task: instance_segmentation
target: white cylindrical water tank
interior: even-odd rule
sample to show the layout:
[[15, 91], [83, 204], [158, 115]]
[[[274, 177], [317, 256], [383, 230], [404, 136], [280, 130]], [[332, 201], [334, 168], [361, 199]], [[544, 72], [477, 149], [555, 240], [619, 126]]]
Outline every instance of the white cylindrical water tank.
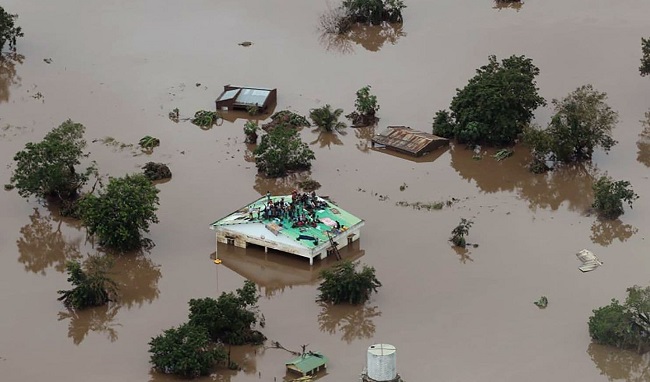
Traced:
[[394, 380], [397, 376], [396, 363], [396, 349], [393, 345], [387, 344], [376, 344], [369, 346], [367, 354], [367, 375], [374, 380], [381, 382]]

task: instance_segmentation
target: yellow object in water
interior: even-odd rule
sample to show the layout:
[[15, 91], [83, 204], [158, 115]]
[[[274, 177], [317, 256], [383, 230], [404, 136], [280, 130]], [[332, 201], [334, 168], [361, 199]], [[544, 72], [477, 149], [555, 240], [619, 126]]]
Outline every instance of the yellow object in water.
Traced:
[[221, 264], [222, 262], [222, 260], [220, 259], [215, 259], [214, 262], [216, 264]]

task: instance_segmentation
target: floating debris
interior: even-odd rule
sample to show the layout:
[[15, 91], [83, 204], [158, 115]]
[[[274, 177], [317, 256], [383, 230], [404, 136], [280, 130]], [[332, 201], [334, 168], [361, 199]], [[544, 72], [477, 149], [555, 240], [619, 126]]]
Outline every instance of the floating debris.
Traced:
[[513, 155], [514, 153], [514, 151], [510, 149], [504, 149], [497, 151], [493, 156], [497, 161], [501, 161]]
[[583, 272], [587, 272], [591, 271], [604, 264], [604, 263], [597, 258], [595, 254], [590, 251], [586, 249], [584, 249], [579, 252], [576, 255], [583, 264], [578, 269]]
[[148, 179], [152, 181], [171, 178], [172, 174], [169, 168], [166, 164], [163, 163], [147, 162], [143, 168], [144, 170], [144, 174]]
[[176, 123], [178, 123], [180, 119], [180, 111], [178, 108], [174, 108], [170, 113], [169, 111], [169, 119]]
[[399, 187], [400, 191], [405, 191], [406, 188], [408, 188], [408, 185], [405, 183], [404, 183]]
[[46, 58], [42, 60], [44, 61], [44, 62], [48, 64], [50, 64], [54, 61], [50, 58]]
[[16, 187], [12, 184], [5, 184], [4, 186], [4, 190], [7, 191], [9, 191], [15, 188]]
[[541, 296], [539, 300], [534, 302], [534, 303], [538, 308], [542, 309], [546, 308], [548, 304], [548, 300], [546, 296]]
[[161, 141], [157, 138], [150, 136], [146, 135], [148, 136], [145, 136], [139, 140], [139, 146], [144, 149], [152, 150], [154, 148], [159, 146]]
[[238, 45], [246, 47], [248, 47], [252, 45], [253, 45], [253, 43], [249, 41], [244, 41], [239, 43], [238, 44]]

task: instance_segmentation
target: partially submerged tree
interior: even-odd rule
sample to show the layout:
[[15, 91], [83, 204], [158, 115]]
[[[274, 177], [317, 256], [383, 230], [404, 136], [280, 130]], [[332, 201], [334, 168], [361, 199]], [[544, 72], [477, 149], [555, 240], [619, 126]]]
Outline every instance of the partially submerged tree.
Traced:
[[639, 69], [641, 76], [645, 76], [650, 74], [650, 38], [642, 38], [642, 52], [641, 65]]
[[650, 287], [642, 288], [637, 285], [627, 289], [628, 295], [625, 302], [621, 305], [615, 298], [609, 305], [594, 310], [588, 324], [590, 336], [599, 343], [620, 348], [633, 349], [640, 353], [650, 350]]
[[377, 120], [376, 114], [380, 107], [377, 101], [377, 97], [370, 93], [371, 86], [368, 85], [360, 89], [356, 92], [356, 96], [355, 105], [356, 111], [346, 115], [346, 118], [351, 119], [354, 126], [366, 126], [375, 124]]
[[[237, 289], [235, 293], [231, 292], [221, 294], [217, 300], [210, 298], [194, 299], [190, 300], [189, 324], [205, 328], [210, 338], [214, 341], [221, 341], [226, 344], [239, 345], [250, 343], [261, 344], [266, 338], [258, 331], [251, 329], [258, 321], [259, 313], [256, 305], [259, 297], [255, 284], [247, 280], [242, 288]], [[260, 324], [264, 324], [263, 317]]]
[[218, 362], [226, 359], [226, 353], [222, 345], [211, 343], [207, 330], [201, 326], [197, 326], [186, 323], [176, 328], [167, 329], [160, 335], [151, 339], [149, 345], [150, 361], [156, 371], [168, 374], [173, 374], [188, 378], [192, 378], [209, 374], [212, 367]]
[[76, 309], [82, 309], [88, 307], [100, 306], [114, 300], [118, 290], [116, 282], [109, 277], [109, 273], [114, 263], [110, 257], [104, 256], [90, 256], [83, 265], [76, 260], [66, 262], [66, 268], [69, 278], [66, 280], [72, 284], [74, 288], [70, 290], [59, 290], [60, 297], [57, 299], [63, 302], [66, 306]]
[[111, 178], [105, 190], [100, 190], [98, 196], [91, 194], [84, 196], [80, 203], [81, 218], [90, 235], [97, 235], [100, 244], [112, 248], [122, 251], [127, 251], [139, 248], [143, 245], [142, 232], [148, 232], [150, 223], [158, 223], [156, 213], [158, 202], [158, 191], [148, 178], [141, 174], [127, 175], [122, 178]]
[[288, 110], [283, 110], [273, 114], [270, 118], [271, 122], [265, 124], [261, 127], [263, 131], [269, 132], [276, 127], [281, 125], [287, 127], [296, 129], [302, 127], [310, 127], [311, 125], [309, 121], [303, 116], [295, 113]]
[[38, 198], [56, 197], [60, 200], [74, 200], [78, 195], [80, 190], [92, 174], [97, 172], [94, 164], [82, 170], [76, 168], [80, 163], [81, 158], [88, 155], [83, 152], [87, 142], [82, 138], [86, 128], [81, 124], [68, 120], [47, 134], [41, 142], [35, 143], [30, 142], [26, 144], [24, 149], [16, 154], [14, 158], [16, 165], [11, 178], [12, 184], [16, 186], [20, 195], [24, 197], [34, 196]]
[[221, 119], [221, 115], [217, 112], [213, 111], [200, 110], [195, 113], [194, 117], [190, 120], [192, 124], [196, 125], [206, 130], [212, 128], [213, 125], [216, 124], [219, 119]]
[[281, 177], [292, 171], [308, 170], [311, 166], [311, 161], [315, 159], [314, 152], [301, 139], [297, 131], [292, 128], [281, 125], [278, 126], [262, 137], [261, 142], [254, 151], [255, 161], [258, 170], [270, 177]]
[[147, 162], [143, 168], [144, 172], [144, 176], [148, 179], [152, 181], [171, 178], [172, 176], [171, 171], [167, 165], [163, 163]]
[[451, 235], [450, 241], [456, 246], [463, 248], [465, 248], [467, 244], [465, 238], [466, 234], [467, 236], [473, 223], [473, 221], [463, 218], [462, 217], [460, 223], [451, 231], [452, 237]]
[[607, 152], [617, 143], [612, 137], [612, 131], [618, 120], [618, 114], [608, 106], [606, 102], [607, 95], [596, 90], [590, 85], [585, 85], [578, 88], [562, 100], [554, 99], [555, 113], [548, 127], [543, 130], [531, 126], [525, 130], [525, 140], [533, 150], [535, 160], [550, 160], [557, 163], [569, 163], [590, 160], [595, 149], [600, 148]]
[[626, 181], [613, 181], [611, 177], [605, 176], [601, 176], [593, 185], [594, 197], [594, 201], [592, 205], [601, 216], [608, 219], [615, 219], [624, 213], [623, 202], [626, 202], [631, 209], [633, 202], [639, 197], [631, 188], [630, 182]]
[[363, 303], [369, 299], [372, 292], [376, 293], [378, 288], [382, 286], [381, 282], [375, 277], [375, 268], [364, 265], [361, 271], [355, 270], [359, 263], [346, 260], [331, 268], [323, 270], [320, 275], [323, 280], [318, 288], [320, 292], [319, 300], [335, 304], [345, 303], [354, 304], [359, 304]]
[[316, 127], [327, 132], [331, 132], [338, 131], [342, 129], [346, 128], [346, 124], [337, 120], [343, 113], [343, 109], [337, 108], [339, 109], [332, 110], [331, 105], [327, 104], [324, 106], [319, 108], [315, 108], [310, 110], [310, 117], [312, 121]]
[[463, 89], [458, 89], [451, 103], [451, 114], [443, 111], [437, 113], [434, 123], [434, 134], [455, 139], [462, 143], [475, 144], [507, 145], [513, 143], [526, 125], [532, 120], [534, 109], [547, 103], [538, 93], [535, 78], [539, 73], [539, 69], [532, 63], [532, 59], [514, 55], [499, 62], [495, 56], [490, 56], [488, 64], [477, 69], [476, 74]]
[[378, 25], [384, 22], [403, 22], [402, 10], [407, 7], [402, 0], [344, 0], [342, 6], [346, 11], [348, 15], [354, 22], [367, 23]]
[[6, 12], [4, 8], [0, 5], [0, 52], [2, 51], [5, 45], [8, 44], [10, 50], [15, 52], [16, 48], [16, 42], [18, 37], [23, 37], [22, 28], [15, 25], [15, 21], [19, 16], [15, 14], [10, 14]]
[[257, 143], [258, 136], [257, 132], [260, 130], [259, 125], [257, 122], [249, 120], [245, 123], [244, 128], [244, 133], [246, 137], [245, 141], [246, 143], [255, 144]]

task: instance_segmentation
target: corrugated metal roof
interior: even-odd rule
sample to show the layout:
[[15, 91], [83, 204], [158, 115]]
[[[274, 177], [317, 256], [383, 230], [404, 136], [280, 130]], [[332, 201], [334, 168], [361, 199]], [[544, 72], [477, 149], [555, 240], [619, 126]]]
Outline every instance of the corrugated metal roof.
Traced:
[[389, 126], [388, 128], [372, 138], [372, 142], [388, 147], [418, 155], [427, 149], [431, 150], [433, 148], [429, 146], [434, 142], [438, 142], [442, 141], [447, 142], [446, 138], [442, 138], [435, 135], [415, 130], [405, 126]]
[[219, 98], [216, 100], [219, 101], [228, 100], [234, 98], [237, 94], [239, 91], [239, 89], [233, 89], [235, 90], [230, 90], [223, 92]]
[[255, 105], [261, 106], [264, 104], [270, 93], [270, 90], [253, 89], [247, 88], [242, 88], [236, 100], [236, 104], [252, 106]]
[[326, 365], [328, 361], [327, 357], [326, 357], [319, 352], [308, 352], [291, 360], [286, 362], [286, 366], [292, 366], [299, 371], [305, 374], [319, 367]]

